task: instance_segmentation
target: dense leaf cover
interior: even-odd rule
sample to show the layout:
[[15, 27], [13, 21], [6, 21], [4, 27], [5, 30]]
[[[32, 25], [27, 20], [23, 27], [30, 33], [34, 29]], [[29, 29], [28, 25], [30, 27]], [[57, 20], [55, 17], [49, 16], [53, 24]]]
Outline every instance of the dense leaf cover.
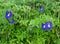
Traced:
[[[0, 44], [60, 44], [60, 0], [0, 0]], [[50, 30], [42, 30], [42, 23], [46, 24], [45, 23], [49, 21], [52, 22], [53, 26], [54, 27]], [[12, 17], [11, 19], [9, 19], [10, 22], [13, 17], [14, 20], [14, 22], [15, 23], [11, 24], [7, 21], [6, 16], [5, 18], [6, 12], [7, 10], [12, 12]], [[39, 7], [44, 7], [42, 9]]]

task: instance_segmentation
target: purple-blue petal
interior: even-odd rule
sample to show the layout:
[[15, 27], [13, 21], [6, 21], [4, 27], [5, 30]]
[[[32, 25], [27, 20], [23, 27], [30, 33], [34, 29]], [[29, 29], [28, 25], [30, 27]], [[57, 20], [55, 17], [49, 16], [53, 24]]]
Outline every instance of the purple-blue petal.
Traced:
[[[42, 30], [47, 30], [46, 25], [42, 23]], [[44, 27], [45, 25], [45, 29]]]
[[14, 19], [13, 18], [11, 23], [14, 23]]
[[[46, 25], [47, 29], [52, 29], [53, 25], [52, 22], [48, 21], [50, 22], [46, 22]], [[48, 26], [49, 24], [50, 26], [51, 27]]]
[[[10, 11], [11, 12], [7, 11], [6, 12], [6, 16], [5, 14], [6, 19], [13, 17], [12, 16], [12, 12]], [[10, 14], [9, 16], [7, 15]]]
[[41, 12], [44, 12], [44, 7], [41, 6], [40, 9]]

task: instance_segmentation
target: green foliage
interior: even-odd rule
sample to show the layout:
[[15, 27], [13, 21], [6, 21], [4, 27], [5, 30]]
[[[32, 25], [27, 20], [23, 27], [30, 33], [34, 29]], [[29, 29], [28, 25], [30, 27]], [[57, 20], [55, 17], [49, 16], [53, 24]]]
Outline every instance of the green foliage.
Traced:
[[[6, 0], [0, 0], [0, 44], [60, 44], [60, 7], [59, 4], [60, 6], [60, 1], [56, 0], [8, 0], [10, 1]], [[15, 20], [14, 24], [9, 24], [5, 17], [6, 10], [12, 11], [14, 20]], [[53, 24], [53, 29], [51, 30], [47, 30], [45, 31], [41, 29], [41, 25], [42, 23], [46, 23], [47, 21], [51, 21]], [[44, 12], [40, 12], [39, 8], [41, 7], [39, 6], [43, 6], [44, 8]]]

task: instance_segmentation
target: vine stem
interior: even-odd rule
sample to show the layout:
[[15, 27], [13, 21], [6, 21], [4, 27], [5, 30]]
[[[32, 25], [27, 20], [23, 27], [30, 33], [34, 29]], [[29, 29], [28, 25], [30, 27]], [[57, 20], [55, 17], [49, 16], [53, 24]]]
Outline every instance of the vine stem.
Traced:
[[59, 35], [60, 36], [58, 31], [56, 29], [56, 34], [59, 39]]

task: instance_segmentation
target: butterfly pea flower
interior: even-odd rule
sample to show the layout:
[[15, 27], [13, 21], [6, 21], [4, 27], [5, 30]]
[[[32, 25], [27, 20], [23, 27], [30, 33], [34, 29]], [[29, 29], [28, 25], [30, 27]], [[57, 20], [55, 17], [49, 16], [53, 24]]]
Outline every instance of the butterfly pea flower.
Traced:
[[42, 23], [42, 30], [47, 30], [46, 25]]
[[14, 19], [10, 20], [12, 21], [8, 20], [12, 17], [12, 12], [10, 11], [11, 12], [7, 11], [6, 10], [6, 14], [5, 17], [9, 23], [14, 23]]
[[52, 27], [52, 22], [46, 22], [46, 24], [42, 24], [42, 30], [51, 30], [53, 26]]
[[52, 22], [48, 21], [50, 22], [46, 22], [46, 25], [47, 29], [52, 29], [53, 27], [53, 26]]
[[41, 6], [40, 9], [41, 12], [44, 12], [44, 7]]
[[6, 12], [6, 17], [5, 15], [6, 19], [13, 17], [12, 16], [12, 12], [10, 11], [11, 12], [7, 11]]

